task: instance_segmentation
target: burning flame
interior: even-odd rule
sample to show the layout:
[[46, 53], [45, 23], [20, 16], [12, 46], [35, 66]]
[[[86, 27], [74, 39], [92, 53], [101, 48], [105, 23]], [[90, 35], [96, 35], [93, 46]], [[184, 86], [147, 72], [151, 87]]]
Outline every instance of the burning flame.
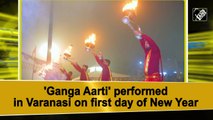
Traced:
[[94, 33], [90, 35], [89, 38], [88, 37], [85, 41], [85, 44], [90, 43], [94, 45], [95, 45], [96, 35]]
[[138, 4], [138, 0], [132, 0], [132, 1], [126, 4], [123, 8], [123, 12], [127, 10], [135, 10]]
[[73, 48], [71, 44], [64, 52], [64, 58], [70, 58], [72, 53], [72, 48]]
[[72, 51], [72, 45], [70, 45], [65, 51], [64, 53], [70, 54]]

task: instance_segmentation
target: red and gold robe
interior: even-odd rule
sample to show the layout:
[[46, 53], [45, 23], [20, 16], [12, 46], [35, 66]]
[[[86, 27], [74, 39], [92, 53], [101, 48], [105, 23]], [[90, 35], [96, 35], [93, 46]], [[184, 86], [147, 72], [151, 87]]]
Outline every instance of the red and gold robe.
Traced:
[[108, 65], [104, 64], [104, 60], [99, 58], [99, 56], [95, 55], [95, 58], [97, 62], [102, 68], [102, 73], [100, 77], [101, 81], [112, 81], [112, 78], [110, 69]]
[[80, 72], [80, 79], [81, 81], [85, 81], [89, 80], [89, 78], [86, 70], [82, 69], [77, 63], [71, 63], [75, 69], [79, 72]]
[[[145, 77], [145, 81], [155, 82], [159, 82], [163, 81], [163, 73], [160, 72], [164, 72], [162, 70], [162, 63], [160, 50], [158, 46], [156, 44], [152, 39], [153, 38], [151, 38], [145, 34], [144, 34], [140, 37], [143, 39], [140, 39], [140, 43], [143, 49], [144, 49], [145, 55], [145, 63], [144, 67]], [[148, 46], [147, 48], [145, 44], [148, 44]], [[161, 66], [161, 70], [160, 68]]]

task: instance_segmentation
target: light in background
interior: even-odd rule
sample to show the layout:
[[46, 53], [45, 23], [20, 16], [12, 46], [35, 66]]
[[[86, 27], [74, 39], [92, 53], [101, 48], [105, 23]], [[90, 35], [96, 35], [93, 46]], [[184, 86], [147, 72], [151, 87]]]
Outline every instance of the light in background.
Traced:
[[[52, 54], [52, 58], [53, 62], [59, 62], [60, 58], [60, 52], [61, 54], [59, 47], [56, 43], [53, 42], [52, 47], [50, 50], [51, 54]], [[46, 54], [47, 48], [47, 43], [43, 43], [43, 45], [42, 43], [40, 47], [39, 45], [38, 56], [39, 58], [40, 56], [40, 58], [45, 60], [47, 56], [47, 52]]]
[[102, 71], [102, 67], [98, 66], [93, 66], [95, 67], [90, 67], [89, 70], [89, 72], [101, 72]]

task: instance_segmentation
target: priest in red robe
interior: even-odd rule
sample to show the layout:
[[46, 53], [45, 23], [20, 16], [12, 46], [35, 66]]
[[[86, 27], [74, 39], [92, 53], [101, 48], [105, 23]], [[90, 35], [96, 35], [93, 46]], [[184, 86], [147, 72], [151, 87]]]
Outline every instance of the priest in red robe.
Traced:
[[66, 76], [66, 80], [72, 80], [72, 75], [73, 75], [72, 71], [67, 72], [65, 69], [60, 69]]
[[111, 61], [108, 59], [104, 59], [102, 54], [101, 53], [97, 54], [93, 49], [93, 54], [97, 62], [102, 68], [102, 72], [100, 76], [100, 80], [103, 81], [112, 81], [112, 77], [110, 69], [110, 65]]
[[83, 81], [88, 81], [89, 79], [89, 77], [87, 73], [88, 66], [86, 65], [82, 65], [82, 67], [80, 67], [78, 63], [74, 61], [70, 61], [73, 66], [80, 74], [80, 80]]
[[145, 62], [144, 69], [145, 77], [145, 81], [154, 82], [162, 82], [163, 80], [163, 73], [162, 66], [161, 53], [159, 48], [152, 38], [145, 34], [141, 32], [140, 27], [139, 29], [134, 31], [135, 36], [140, 42], [141, 46], [143, 49], [145, 53]]

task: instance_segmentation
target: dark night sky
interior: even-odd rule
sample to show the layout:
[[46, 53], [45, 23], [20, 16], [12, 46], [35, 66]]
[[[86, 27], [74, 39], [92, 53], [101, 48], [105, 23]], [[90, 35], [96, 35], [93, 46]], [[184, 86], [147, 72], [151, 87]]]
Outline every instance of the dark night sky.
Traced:
[[[111, 59], [111, 71], [124, 74], [130, 74], [135, 73], [135, 70], [138, 66], [139, 61], [144, 61], [144, 53], [139, 43], [135, 38], [133, 34], [128, 27], [121, 22], [121, 18], [123, 17], [122, 10], [125, 1], [71, 1], [62, 0], [54, 2], [54, 7], [53, 14], [54, 12], [53, 38], [53, 42], [57, 44], [60, 48], [61, 53], [69, 44], [73, 44], [73, 57], [81, 64], [87, 64], [91, 66], [97, 65], [93, 56], [85, 51], [84, 46], [84, 39], [91, 33], [93, 32], [97, 34], [96, 49], [102, 51], [105, 57]], [[154, 39], [159, 46], [161, 50], [163, 58], [163, 65], [165, 72], [168, 66], [172, 66], [172, 70], [177, 70], [178, 66], [183, 71], [183, 53], [184, 47], [183, 42], [184, 38], [183, 23], [183, 1], [140, 1], [137, 11], [138, 15], [137, 20], [143, 31]], [[22, 42], [23, 46], [23, 52], [30, 54], [35, 46], [41, 46], [41, 44], [47, 41], [49, 18], [49, 4], [44, 0], [23, 0], [23, 38]], [[71, 66], [65, 67], [72, 70]], [[42, 59], [46, 59], [39, 57]]]
[[1, 119], [8, 120], [8, 119], [13, 120], [55, 120], [109, 120], [113, 119], [132, 120], [138, 120], [138, 117], [143, 117], [143, 119], [148, 120], [174, 120], [193, 119], [197, 119], [212, 120], [212, 116], [213, 112], [212, 110], [189, 110], [187, 111], [167, 111], [149, 112], [127, 112], [109, 113], [104, 113], [86, 114], [70, 114], [52, 115], [34, 115], [16, 116], [4, 116], [0, 117]]
[[8, 14], [17, 16], [17, 15], [18, 5], [17, 7], [18, 0], [8, 0], [10, 1], [6, 0], [1, 0], [0, 3], [0, 12]]
[[[189, 23], [188, 21], [189, 29], [188, 27], [189, 33], [192, 33], [204, 31], [208, 31], [213, 29], [213, 1], [211, 0], [188, 0], [188, 14], [189, 18], [188, 19]], [[192, 9], [194, 8], [207, 8], [208, 10], [208, 21], [206, 22], [193, 22], [192, 19]]]

